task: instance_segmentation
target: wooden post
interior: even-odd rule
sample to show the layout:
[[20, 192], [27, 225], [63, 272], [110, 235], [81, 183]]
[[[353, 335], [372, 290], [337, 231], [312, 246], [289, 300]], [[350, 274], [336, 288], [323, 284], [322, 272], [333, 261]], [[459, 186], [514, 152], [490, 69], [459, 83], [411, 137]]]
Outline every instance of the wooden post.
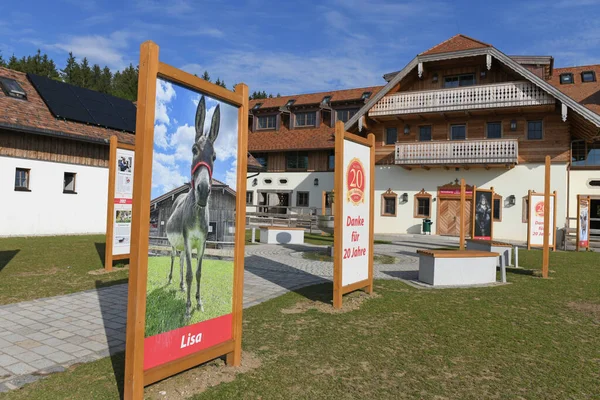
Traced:
[[548, 278], [549, 256], [549, 249], [550, 219], [550, 166], [551, 162], [550, 160], [550, 156], [546, 156], [545, 163], [545, 175], [544, 198], [544, 226], [543, 249], [543, 255], [542, 274], [543, 278]]
[[[149, 225], [136, 223], [132, 223], [130, 268], [127, 311], [126, 348], [124, 399], [129, 400], [143, 399], [144, 391], [144, 343], [145, 327], [147, 268], [143, 264], [147, 266]], [[132, 214], [132, 222], [150, 215], [150, 208], [152, 168], [156, 86], [156, 77], [158, 73], [159, 61], [159, 48], [155, 43], [148, 41], [142, 44], [140, 48], [139, 77], [138, 97], [136, 123], [136, 143], [133, 197], [135, 201]]]
[[465, 250], [465, 209], [466, 197], [465, 182], [464, 178], [461, 179], [460, 198], [460, 250]]
[[114, 227], [114, 203], [115, 191], [116, 169], [116, 154], [118, 142], [117, 136], [114, 135], [110, 137], [109, 164], [108, 194], [107, 205], [107, 217], [106, 234], [105, 249], [104, 266], [106, 271], [112, 271], [113, 267], [113, 249]]
[[[340, 217], [343, 216], [343, 201], [338, 201], [335, 199], [334, 208], [336, 217], [334, 219], [334, 271], [333, 304], [334, 308], [339, 309], [342, 307], [342, 258], [343, 222]], [[343, 152], [344, 146], [344, 122], [337, 121], [335, 127], [335, 159], [334, 182], [334, 188], [335, 196], [340, 196], [343, 194], [344, 164], [344, 156]]]

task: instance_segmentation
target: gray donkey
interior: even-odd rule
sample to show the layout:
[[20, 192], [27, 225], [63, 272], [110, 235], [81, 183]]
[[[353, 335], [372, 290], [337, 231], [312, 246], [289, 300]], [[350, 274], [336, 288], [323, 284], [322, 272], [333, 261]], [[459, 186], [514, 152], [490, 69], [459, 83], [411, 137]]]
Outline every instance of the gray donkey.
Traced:
[[188, 193], [180, 195], [174, 202], [171, 215], [166, 226], [167, 237], [172, 247], [171, 258], [171, 270], [169, 276], [169, 284], [172, 280], [174, 260], [179, 251], [180, 257], [180, 275], [181, 279], [180, 288], [184, 291], [183, 274], [183, 266], [187, 265], [185, 279], [186, 277], [187, 288], [186, 319], [191, 317], [191, 293], [193, 280], [192, 251], [196, 248], [197, 256], [196, 283], [196, 300], [200, 310], [204, 311], [200, 295], [201, 268], [209, 224], [209, 214], [208, 203], [211, 191], [213, 164], [216, 157], [214, 147], [214, 143], [219, 133], [220, 117], [220, 109], [218, 104], [213, 114], [210, 128], [208, 132], [204, 134], [204, 124], [206, 113], [205, 99], [202, 95], [197, 108], [195, 122], [195, 142], [192, 147], [191, 180], [191, 188]]

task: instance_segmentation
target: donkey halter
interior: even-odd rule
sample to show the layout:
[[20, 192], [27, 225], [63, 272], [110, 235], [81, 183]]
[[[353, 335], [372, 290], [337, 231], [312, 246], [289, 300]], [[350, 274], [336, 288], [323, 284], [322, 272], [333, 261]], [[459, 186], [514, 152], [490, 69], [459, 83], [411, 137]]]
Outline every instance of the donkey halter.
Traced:
[[212, 170], [210, 165], [204, 161], [199, 161], [201, 162], [196, 163], [194, 167], [192, 168], [191, 173], [191, 177], [193, 180], [193, 176], [197, 169], [198, 169], [203, 166], [204, 167], [206, 168], [209, 174], [209, 179], [213, 180], [212, 179]]

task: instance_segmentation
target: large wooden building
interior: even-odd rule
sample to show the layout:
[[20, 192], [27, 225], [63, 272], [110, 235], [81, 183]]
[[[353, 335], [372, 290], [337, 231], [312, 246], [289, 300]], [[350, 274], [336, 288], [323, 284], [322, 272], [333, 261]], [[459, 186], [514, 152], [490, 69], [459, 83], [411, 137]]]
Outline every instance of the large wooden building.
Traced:
[[[376, 173], [375, 232], [380, 233], [421, 233], [422, 219], [429, 218], [433, 221], [433, 232], [442, 235], [458, 236], [460, 205], [456, 192], [459, 179], [465, 178], [467, 185], [495, 189], [494, 237], [525, 241], [528, 218], [526, 200], [528, 190], [543, 191], [544, 157], [550, 154], [552, 161], [552, 189], [557, 191], [557, 228], [574, 227], [577, 194], [592, 195], [592, 233], [600, 231], [600, 65], [555, 69], [552, 56], [508, 56], [489, 44], [461, 35], [457, 35], [418, 55], [401, 70], [384, 75], [385, 82], [382, 86], [255, 100], [251, 102], [249, 150], [267, 170], [248, 184], [248, 206], [322, 207], [322, 193], [333, 189], [334, 143], [332, 134], [335, 121], [343, 121], [347, 130], [364, 135], [372, 131], [376, 137]], [[472, 204], [467, 202], [466, 209], [470, 225]]]

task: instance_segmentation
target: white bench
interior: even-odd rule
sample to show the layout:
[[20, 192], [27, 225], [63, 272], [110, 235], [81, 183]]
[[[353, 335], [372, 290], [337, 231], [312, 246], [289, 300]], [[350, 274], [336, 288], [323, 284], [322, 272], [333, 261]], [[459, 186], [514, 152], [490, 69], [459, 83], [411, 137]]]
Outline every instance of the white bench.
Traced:
[[268, 244], [304, 244], [304, 228], [294, 227], [287, 227], [269, 226], [260, 228], [260, 242]]
[[483, 240], [469, 239], [466, 241], [467, 245], [466, 246], [467, 250], [473, 250], [482, 251], [495, 252], [499, 254], [497, 265], [497, 267], [509, 267], [512, 262], [512, 245], [507, 243], [490, 240]]
[[439, 250], [418, 250], [419, 258], [419, 273], [418, 277], [419, 281], [435, 286], [457, 286], [468, 285], [487, 284], [496, 282], [496, 268], [498, 253], [479, 251]]

